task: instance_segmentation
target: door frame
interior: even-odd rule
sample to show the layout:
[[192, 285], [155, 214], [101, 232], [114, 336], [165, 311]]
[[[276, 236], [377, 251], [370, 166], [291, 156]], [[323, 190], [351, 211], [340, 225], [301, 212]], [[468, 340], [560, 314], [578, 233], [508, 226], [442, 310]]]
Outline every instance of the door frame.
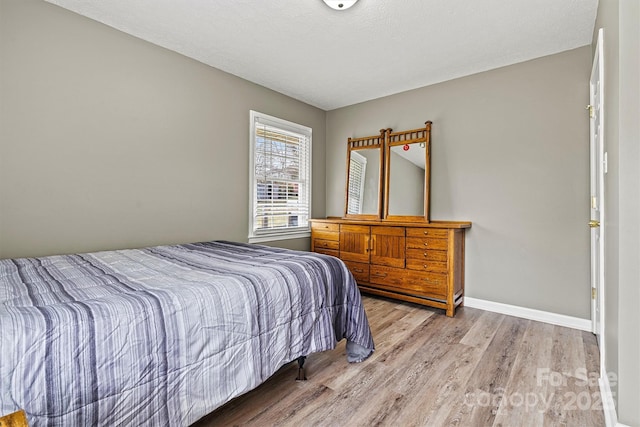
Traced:
[[[600, 355], [601, 376], [606, 375], [605, 368], [605, 345], [603, 341], [605, 328], [605, 231], [605, 197], [604, 176], [606, 172], [606, 153], [604, 149], [604, 131], [605, 127], [604, 106], [604, 30], [599, 28], [590, 79], [589, 101], [590, 121], [590, 179], [591, 183], [590, 196], [590, 218], [598, 220], [600, 224], [597, 230], [591, 229], [591, 287], [595, 289], [595, 298], [592, 298], [591, 310], [592, 330], [598, 339], [598, 344]], [[597, 93], [599, 99], [595, 98], [594, 82], [599, 85]], [[595, 118], [597, 114], [599, 121], [599, 129], [595, 129]], [[594, 201], [594, 185], [600, 188]], [[597, 261], [598, 265], [593, 265], [596, 258], [594, 251], [598, 251]], [[598, 214], [597, 218], [593, 218], [595, 210]], [[594, 278], [594, 271], [598, 277]]]

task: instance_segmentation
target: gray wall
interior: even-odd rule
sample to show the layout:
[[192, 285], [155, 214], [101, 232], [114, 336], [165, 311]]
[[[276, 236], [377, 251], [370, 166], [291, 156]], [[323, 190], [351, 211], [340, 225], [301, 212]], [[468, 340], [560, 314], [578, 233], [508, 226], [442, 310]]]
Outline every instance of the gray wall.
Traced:
[[638, 402], [640, 391], [640, 315], [638, 308], [640, 304], [640, 227], [638, 221], [640, 217], [640, 147], [640, 65], [640, 6], [636, 0], [600, 0], [594, 35], [594, 49], [598, 28], [604, 28], [604, 61], [605, 73], [604, 90], [605, 150], [608, 154], [608, 172], [605, 178], [605, 303], [605, 371], [618, 377], [611, 385], [617, 402], [618, 420], [625, 425], [640, 426], [640, 406]]
[[590, 313], [589, 253], [589, 124], [584, 108], [588, 103], [588, 86], [592, 49], [587, 46], [575, 50], [331, 111], [327, 115], [327, 215], [341, 215], [347, 138], [375, 134], [377, 129], [389, 127], [395, 130], [414, 129], [432, 119], [432, 181], [431, 218], [437, 220], [469, 220], [473, 222], [466, 239], [466, 276], [467, 296], [589, 319]]
[[[250, 108], [313, 128], [313, 216], [322, 217], [325, 211], [325, 112], [128, 35], [45, 2], [34, 0], [0, 0], [0, 258], [77, 252], [214, 239], [248, 240], [249, 112]], [[273, 243], [307, 250], [309, 239]]]
[[640, 426], [640, 330], [640, 262], [640, 78], [640, 5], [638, 1], [624, 0], [620, 4], [620, 97], [619, 120], [620, 184], [619, 193], [620, 199], [619, 218], [620, 230], [624, 230], [619, 236], [620, 252], [619, 267], [619, 305], [618, 309], [620, 348], [618, 402], [620, 409], [620, 422], [629, 425]]

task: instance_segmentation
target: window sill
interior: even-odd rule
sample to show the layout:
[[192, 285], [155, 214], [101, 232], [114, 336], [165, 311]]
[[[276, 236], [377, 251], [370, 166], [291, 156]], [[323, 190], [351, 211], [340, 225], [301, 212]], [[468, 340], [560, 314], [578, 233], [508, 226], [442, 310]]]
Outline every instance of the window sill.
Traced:
[[286, 233], [267, 235], [249, 236], [248, 241], [250, 243], [259, 243], [273, 241], [294, 239], [303, 238], [309, 238], [311, 235], [310, 231], [302, 231], [304, 232]]

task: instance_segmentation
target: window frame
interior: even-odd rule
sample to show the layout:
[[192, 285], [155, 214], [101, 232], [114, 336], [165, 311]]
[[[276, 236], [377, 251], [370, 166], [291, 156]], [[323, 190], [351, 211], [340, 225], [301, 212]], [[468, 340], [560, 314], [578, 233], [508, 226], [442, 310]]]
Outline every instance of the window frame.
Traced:
[[[312, 128], [252, 110], [250, 110], [250, 144], [249, 157], [250, 161], [249, 172], [250, 176], [249, 189], [249, 214], [248, 237], [249, 243], [254, 243], [310, 237], [310, 224], [308, 220], [311, 219], [312, 199]], [[307, 223], [302, 226], [271, 229], [261, 231], [255, 228], [255, 221], [257, 205], [258, 185], [255, 172], [256, 164], [256, 125], [266, 125], [277, 129], [285, 133], [289, 133], [306, 137], [307, 143], [307, 155], [306, 160], [307, 178], [300, 181], [306, 181], [306, 190], [308, 217]]]

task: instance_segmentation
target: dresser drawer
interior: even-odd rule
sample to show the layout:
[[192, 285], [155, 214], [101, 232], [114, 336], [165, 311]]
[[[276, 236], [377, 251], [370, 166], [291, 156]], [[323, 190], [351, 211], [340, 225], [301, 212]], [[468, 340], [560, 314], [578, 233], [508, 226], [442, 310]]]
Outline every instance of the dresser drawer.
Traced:
[[370, 270], [370, 282], [373, 283], [383, 285], [388, 285], [397, 287], [401, 287], [404, 283], [407, 270], [398, 268], [388, 267], [377, 265], [371, 265]]
[[401, 292], [442, 300], [447, 298], [447, 274], [431, 272], [421, 272], [405, 269], [400, 269], [374, 265], [371, 265], [370, 272], [370, 283], [395, 288]]
[[406, 258], [406, 267], [409, 269], [421, 271], [425, 271], [448, 272], [448, 251], [429, 249], [424, 249], [407, 249]]
[[335, 224], [315, 223], [315, 222], [311, 224], [312, 236], [315, 239], [337, 241], [339, 241], [339, 224]]
[[315, 250], [314, 248], [314, 252], [322, 254], [329, 255], [336, 257], [339, 257], [339, 252], [338, 250], [324, 249], [320, 248], [316, 248]]
[[447, 298], [447, 288], [448, 278], [446, 274], [426, 272], [420, 272], [407, 270], [406, 282], [403, 288], [414, 290], [420, 293], [420, 295], [435, 299], [446, 300]]
[[338, 232], [339, 230], [340, 224], [336, 223], [313, 222], [312, 222], [311, 225], [312, 231], [325, 231]]
[[406, 268], [413, 270], [420, 271], [426, 271], [447, 273], [448, 267], [446, 260], [445, 262], [429, 261], [417, 259], [406, 259]]
[[444, 238], [414, 237], [406, 237], [406, 245], [407, 249], [425, 249], [442, 250], [446, 251], [448, 248], [448, 239]]
[[425, 228], [406, 228], [406, 237], [419, 237], [444, 238], [444, 239], [448, 238], [449, 231], [445, 229]]
[[339, 250], [339, 241], [337, 240], [329, 240], [314, 238], [314, 251], [318, 251], [318, 249], [324, 249]]
[[406, 250], [406, 258], [409, 259], [428, 261], [443, 262], [447, 262], [448, 253], [447, 251], [430, 249], [415, 248], [411, 248]]
[[369, 278], [370, 268], [369, 264], [364, 263], [360, 263], [348, 261], [344, 261], [344, 262], [358, 283], [365, 283], [369, 282]]
[[339, 232], [323, 231], [312, 230], [312, 238], [315, 240], [320, 239], [318, 240], [333, 241], [339, 241]]

